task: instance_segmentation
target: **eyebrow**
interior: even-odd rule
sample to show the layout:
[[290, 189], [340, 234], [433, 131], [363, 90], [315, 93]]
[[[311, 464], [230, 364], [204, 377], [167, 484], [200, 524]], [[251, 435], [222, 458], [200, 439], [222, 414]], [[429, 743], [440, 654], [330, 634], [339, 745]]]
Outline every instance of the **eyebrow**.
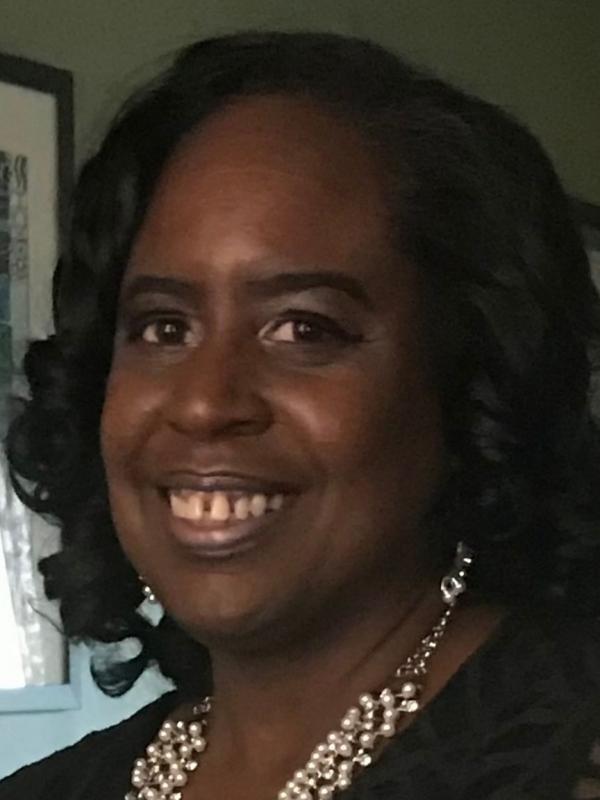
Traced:
[[142, 274], [137, 276], [125, 285], [121, 298], [121, 303], [127, 303], [132, 301], [139, 295], [156, 293], [165, 294], [176, 296], [183, 300], [189, 300], [190, 294], [195, 290], [192, 283], [169, 277], [149, 275]]
[[[252, 293], [264, 298], [270, 298], [311, 289], [327, 288], [342, 292], [368, 309], [372, 309], [373, 305], [361, 282], [346, 274], [334, 271], [315, 270], [303, 272], [284, 272], [262, 278], [249, 279], [246, 284]], [[189, 301], [190, 294], [198, 291], [197, 286], [192, 282], [164, 276], [142, 275], [136, 276], [125, 288], [122, 297], [122, 302], [129, 302], [138, 295], [146, 293], [156, 293], [169, 294]]]
[[342, 292], [361, 304], [368, 308], [372, 307], [371, 301], [361, 283], [352, 277], [340, 272], [316, 270], [304, 272], [284, 272], [263, 278], [249, 280], [248, 285], [251, 290], [263, 297], [276, 297], [280, 295], [312, 289], [327, 288]]

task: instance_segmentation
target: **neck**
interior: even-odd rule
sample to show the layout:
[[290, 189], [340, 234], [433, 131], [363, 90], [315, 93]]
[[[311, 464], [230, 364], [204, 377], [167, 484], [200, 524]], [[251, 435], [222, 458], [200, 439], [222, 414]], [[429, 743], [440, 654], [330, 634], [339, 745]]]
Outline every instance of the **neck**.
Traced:
[[[208, 728], [209, 747], [202, 757], [202, 770], [198, 770], [186, 792], [192, 798], [216, 795], [256, 800], [275, 795], [292, 775], [305, 764], [318, 743], [325, 740], [329, 731], [338, 729], [341, 718], [350, 706], [356, 706], [359, 694], [387, 686], [394, 672], [415, 650], [423, 637], [429, 634], [443, 612], [438, 589], [430, 584], [421, 587], [417, 601], [396, 602], [380, 600], [375, 606], [378, 613], [347, 615], [347, 622], [336, 627], [335, 636], [307, 636], [303, 648], [281, 648], [279, 652], [242, 654], [219, 648], [213, 649], [214, 693]], [[470, 606], [463, 601], [456, 611], [447, 634], [437, 647], [425, 680], [421, 703], [426, 704], [439, 692], [465, 661], [488, 638], [503, 616], [502, 609], [485, 606]]]
[[235, 754], [236, 763], [244, 762], [258, 769], [266, 751], [271, 764], [280, 760], [283, 766], [291, 756], [295, 767], [332, 728], [336, 728], [345, 710], [355, 703], [360, 693], [382, 687], [388, 683], [396, 668], [409, 656], [437, 621], [444, 609], [437, 588], [429, 582], [412, 588], [410, 600], [382, 595], [343, 617], [343, 622], [337, 614], [335, 631], [305, 631], [298, 647], [289, 646], [266, 653], [213, 650], [214, 701], [210, 727], [211, 750]]

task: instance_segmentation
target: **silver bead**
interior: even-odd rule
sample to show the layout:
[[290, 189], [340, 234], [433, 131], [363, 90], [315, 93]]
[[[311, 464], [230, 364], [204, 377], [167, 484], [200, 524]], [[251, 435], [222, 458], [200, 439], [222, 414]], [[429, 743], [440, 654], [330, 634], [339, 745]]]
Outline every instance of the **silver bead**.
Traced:
[[341, 756], [345, 758], [352, 756], [353, 752], [352, 746], [347, 742], [340, 742], [337, 747], [337, 753]]
[[137, 788], [141, 788], [145, 786], [147, 779], [145, 775], [139, 774], [134, 772], [131, 777], [131, 782], [133, 786]]
[[383, 722], [379, 728], [379, 733], [384, 737], [388, 738], [392, 737], [395, 733], [395, 726], [388, 722]]
[[318, 792], [318, 796], [320, 800], [329, 800], [332, 796], [333, 792], [331, 788], [326, 786], [324, 786], [319, 788]]
[[175, 786], [182, 787], [186, 785], [188, 781], [188, 776], [182, 771], [173, 774], [173, 781]]
[[182, 758], [187, 759], [192, 755], [193, 751], [191, 744], [186, 742], [180, 745], [179, 750], [179, 754]]
[[374, 746], [375, 741], [375, 737], [373, 733], [364, 731], [366, 732], [361, 733], [359, 737], [359, 742], [362, 747], [370, 749]]
[[132, 772], [132, 775], [146, 776], [148, 773], [147, 769], [144, 767], [140, 768], [136, 767], [135, 766]]
[[393, 692], [389, 688], [385, 688], [380, 695], [380, 700], [385, 707], [392, 707], [395, 703], [395, 698]]
[[201, 736], [203, 730], [203, 726], [200, 722], [196, 721], [191, 721], [188, 726], [188, 732], [191, 737], [197, 737]]
[[400, 691], [401, 696], [405, 699], [410, 699], [416, 696], [417, 690], [417, 686], [412, 682], [408, 681], [401, 686]]
[[212, 701], [210, 697], [205, 697], [201, 702], [193, 707], [193, 714], [196, 716], [203, 716], [209, 713], [211, 709]]
[[148, 602], [152, 604], [157, 603], [157, 599], [153, 591], [149, 585], [144, 584], [142, 588], [142, 592], [145, 598]]
[[352, 730], [356, 725], [359, 722], [361, 714], [359, 709], [355, 707], [351, 707], [346, 713], [344, 717], [341, 722], [342, 729], [347, 730]]

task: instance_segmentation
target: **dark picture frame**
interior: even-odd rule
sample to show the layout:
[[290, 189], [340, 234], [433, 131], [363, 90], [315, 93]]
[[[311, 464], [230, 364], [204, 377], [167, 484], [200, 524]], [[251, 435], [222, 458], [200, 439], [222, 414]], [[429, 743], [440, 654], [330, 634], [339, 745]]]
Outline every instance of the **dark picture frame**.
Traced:
[[[30, 206], [27, 210], [31, 249], [37, 251], [27, 253], [30, 290], [28, 335], [30, 339], [48, 332], [50, 313], [50, 288], [52, 274], [61, 243], [66, 233], [68, 221], [68, 201], [73, 181], [74, 143], [73, 112], [73, 84], [71, 72], [6, 54], [0, 54], [0, 152], [4, 156], [0, 162], [0, 204], [2, 187], [6, 196], [9, 182], [18, 184], [18, 160], [28, 168], [22, 178], [27, 184]], [[4, 247], [0, 241], [0, 280], [2, 276], [2, 252], [6, 250], [7, 232], [0, 227], [0, 234], [4, 233]], [[0, 325], [10, 324], [0, 298]], [[0, 371], [6, 372], [6, 362], [0, 350]], [[13, 359], [12, 368], [18, 371], [20, 367], [19, 359]], [[13, 324], [24, 321], [12, 320]]]
[[[30, 339], [43, 338], [52, 332], [51, 280], [68, 225], [69, 196], [73, 185], [74, 172], [73, 80], [70, 72], [23, 58], [0, 53], [0, 437], [3, 438], [14, 403], [25, 390], [21, 376], [22, 357]], [[30, 586], [39, 580], [36, 565], [40, 556], [46, 555], [57, 532], [20, 506], [8, 481], [5, 460], [0, 448], [0, 604], [6, 604], [2, 619], [6, 628], [10, 615], [8, 608], [16, 620], [17, 608], [30, 610], [53, 629], [61, 649], [60, 680], [29, 683], [22, 688], [0, 688], [0, 713], [75, 708], [79, 705], [79, 651], [69, 648], [58, 630], [53, 614], [45, 605], [38, 605], [39, 597], [21, 589], [15, 570], [17, 548], [6, 546], [17, 527], [21, 526], [21, 539], [30, 539], [26, 547], [30, 565]], [[22, 537], [23, 524], [30, 535]]]

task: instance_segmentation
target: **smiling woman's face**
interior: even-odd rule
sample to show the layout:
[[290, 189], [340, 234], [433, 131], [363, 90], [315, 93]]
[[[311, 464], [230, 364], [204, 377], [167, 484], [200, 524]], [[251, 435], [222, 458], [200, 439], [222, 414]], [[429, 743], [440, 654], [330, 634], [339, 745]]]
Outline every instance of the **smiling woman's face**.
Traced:
[[390, 248], [382, 175], [357, 131], [308, 101], [276, 96], [244, 99], [212, 117], [182, 143], [165, 168], [134, 246], [122, 286], [114, 355], [103, 416], [102, 441], [113, 516], [123, 548], [139, 573], [144, 575], [172, 616], [201, 641], [241, 640], [302, 630], [319, 619], [329, 625], [342, 608], [376, 613], [379, 599], [391, 593], [409, 594], [428, 569], [421, 520], [438, 482], [442, 448], [438, 407], [426, 369], [415, 271]]

